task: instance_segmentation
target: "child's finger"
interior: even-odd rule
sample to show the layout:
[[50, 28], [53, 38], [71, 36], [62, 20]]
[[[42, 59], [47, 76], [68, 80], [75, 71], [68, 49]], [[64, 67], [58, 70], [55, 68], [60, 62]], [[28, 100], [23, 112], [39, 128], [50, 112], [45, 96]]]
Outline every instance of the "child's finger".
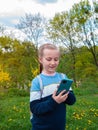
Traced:
[[66, 90], [62, 90], [64, 91], [61, 91], [59, 95], [61, 96], [61, 95], [65, 94]]
[[55, 90], [53, 94], [53, 97], [56, 96], [57, 90]]

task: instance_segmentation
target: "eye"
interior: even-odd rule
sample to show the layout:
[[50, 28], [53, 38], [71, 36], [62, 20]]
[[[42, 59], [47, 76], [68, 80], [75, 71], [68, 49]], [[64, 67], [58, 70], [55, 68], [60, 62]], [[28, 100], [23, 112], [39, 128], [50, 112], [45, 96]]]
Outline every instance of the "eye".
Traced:
[[56, 58], [53, 60], [58, 61], [59, 61], [59, 58]]
[[53, 59], [51, 58], [46, 58], [47, 61], [51, 61]]
[[57, 57], [53, 59], [50, 57], [46, 58], [47, 61], [52, 61], [50, 60], [59, 61], [59, 58]]

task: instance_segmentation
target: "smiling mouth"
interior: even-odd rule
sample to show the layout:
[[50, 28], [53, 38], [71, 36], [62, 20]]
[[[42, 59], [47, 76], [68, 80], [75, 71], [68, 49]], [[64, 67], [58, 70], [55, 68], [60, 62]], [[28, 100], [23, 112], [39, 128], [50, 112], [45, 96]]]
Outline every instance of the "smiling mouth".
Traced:
[[52, 69], [56, 68], [56, 66], [52, 66], [54, 67], [49, 67]]

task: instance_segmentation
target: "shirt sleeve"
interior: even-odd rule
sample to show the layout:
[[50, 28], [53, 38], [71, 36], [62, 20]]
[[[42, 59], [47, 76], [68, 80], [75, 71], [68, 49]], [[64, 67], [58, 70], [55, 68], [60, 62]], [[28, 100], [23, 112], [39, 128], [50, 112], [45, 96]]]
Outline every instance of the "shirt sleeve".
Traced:
[[51, 96], [49, 99], [50, 100], [42, 101], [42, 99], [38, 100], [37, 100], [30, 102], [30, 108], [31, 112], [36, 114], [39, 115], [37, 114], [41, 115], [39, 114], [44, 114], [51, 111], [55, 110], [55, 109], [58, 104], [58, 103], [55, 102]]
[[69, 91], [68, 97], [65, 102], [65, 103], [69, 105], [73, 105], [76, 101], [76, 98], [74, 93], [72, 92], [74, 91]]
[[31, 88], [30, 91], [30, 109], [32, 113], [38, 114], [42, 114], [46, 113], [50, 111], [53, 111], [58, 104], [59, 103], [56, 103], [53, 99], [51, 95], [49, 96], [47, 100], [42, 99], [41, 97], [41, 93], [40, 86], [39, 82], [37, 78], [35, 78], [32, 82]]

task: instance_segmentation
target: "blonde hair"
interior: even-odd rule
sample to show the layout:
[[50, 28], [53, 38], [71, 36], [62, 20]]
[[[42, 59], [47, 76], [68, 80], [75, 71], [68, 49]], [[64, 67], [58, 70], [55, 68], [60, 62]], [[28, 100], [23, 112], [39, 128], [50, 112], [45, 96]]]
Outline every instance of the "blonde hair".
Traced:
[[[38, 55], [39, 59], [41, 57], [43, 57], [43, 53], [44, 49], [59, 50], [58, 51], [60, 52], [58, 47], [53, 44], [49, 43], [48, 43], [41, 45], [38, 50]], [[40, 74], [42, 72], [43, 66], [40, 62]]]
[[59, 51], [59, 48], [53, 44], [49, 43], [48, 43], [41, 45], [39, 48], [38, 52], [38, 56], [41, 57], [43, 56], [43, 52], [45, 48], [46, 49], [57, 50]]

